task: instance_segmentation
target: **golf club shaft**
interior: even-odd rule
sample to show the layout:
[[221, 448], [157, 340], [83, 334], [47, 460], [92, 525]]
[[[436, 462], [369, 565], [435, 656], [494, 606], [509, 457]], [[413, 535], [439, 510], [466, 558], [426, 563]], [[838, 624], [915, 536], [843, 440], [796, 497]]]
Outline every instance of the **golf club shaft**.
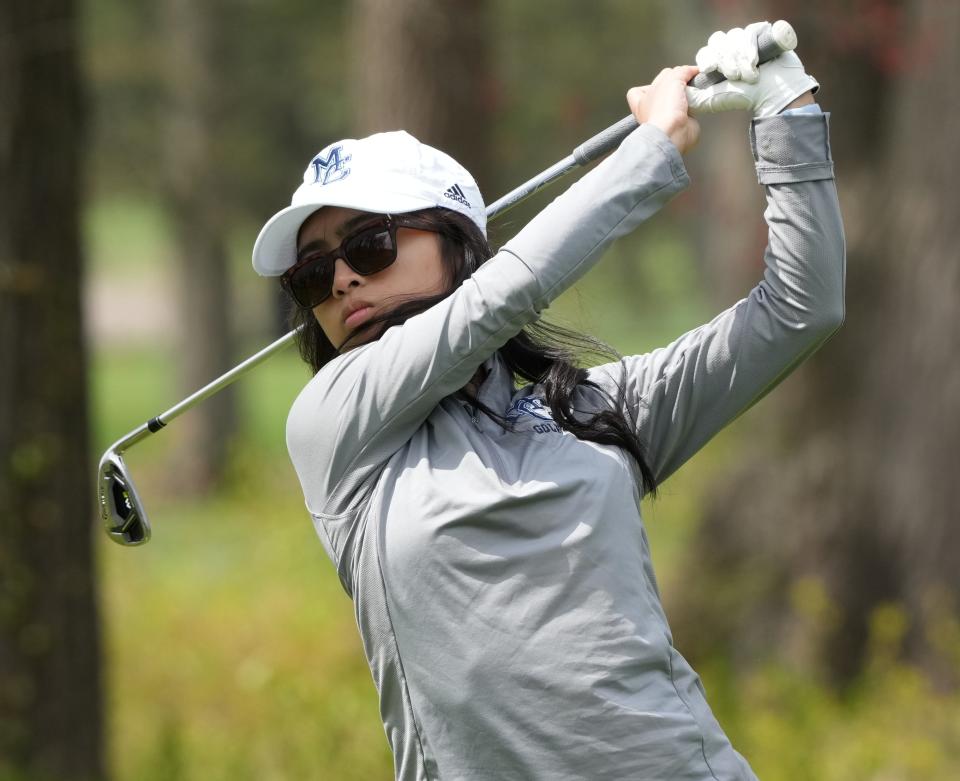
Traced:
[[294, 329], [282, 337], [248, 358], [227, 372], [198, 390], [169, 409], [149, 420], [117, 441], [110, 449], [120, 453], [153, 433], [157, 432], [178, 416], [224, 388], [280, 350], [292, 343], [298, 329]]

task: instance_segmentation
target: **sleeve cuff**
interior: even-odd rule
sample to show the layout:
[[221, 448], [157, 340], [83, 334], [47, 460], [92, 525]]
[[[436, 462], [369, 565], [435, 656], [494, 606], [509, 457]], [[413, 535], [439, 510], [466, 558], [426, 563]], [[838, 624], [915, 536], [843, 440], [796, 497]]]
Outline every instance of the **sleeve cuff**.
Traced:
[[780, 112], [781, 115], [794, 115], [811, 114], [818, 115], [823, 113], [821, 108], [818, 103], [810, 103], [798, 107], [785, 109]]
[[834, 174], [829, 137], [829, 113], [809, 113], [805, 112], [754, 119], [750, 127], [750, 141], [759, 181], [763, 185], [832, 179]]
[[634, 137], [643, 138], [654, 145], [663, 153], [670, 167], [672, 175], [676, 180], [688, 183], [689, 179], [683, 158], [676, 146], [662, 130], [652, 124], [643, 123], [628, 138]]

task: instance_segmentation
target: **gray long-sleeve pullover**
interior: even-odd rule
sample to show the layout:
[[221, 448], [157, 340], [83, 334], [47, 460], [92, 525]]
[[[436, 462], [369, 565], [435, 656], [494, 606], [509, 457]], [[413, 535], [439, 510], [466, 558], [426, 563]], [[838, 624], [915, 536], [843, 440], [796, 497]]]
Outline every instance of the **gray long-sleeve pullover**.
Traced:
[[[621, 449], [579, 440], [553, 423], [540, 386], [515, 387], [496, 351], [587, 270], [613, 240], [635, 228], [688, 183], [678, 151], [658, 129], [642, 125], [615, 153], [567, 190], [447, 299], [325, 366], [306, 386], [291, 409], [287, 426], [288, 447], [318, 534], [353, 602], [399, 779], [555, 781], [597, 779], [729, 780], [755, 778], [745, 760], [732, 748], [706, 703], [699, 677], [675, 649], [658, 594], [639, 506], [638, 469]], [[662, 349], [592, 369], [589, 377], [614, 396], [620, 382], [659, 481], [663, 480], [826, 340], [842, 323], [845, 256], [825, 115], [780, 116], [754, 121], [750, 132], [759, 179], [766, 189], [769, 236], [764, 277], [743, 301]], [[508, 430], [467, 408], [453, 396], [483, 364], [488, 370], [479, 399], [512, 422]], [[577, 395], [575, 409], [606, 407], [610, 398], [586, 387]]]

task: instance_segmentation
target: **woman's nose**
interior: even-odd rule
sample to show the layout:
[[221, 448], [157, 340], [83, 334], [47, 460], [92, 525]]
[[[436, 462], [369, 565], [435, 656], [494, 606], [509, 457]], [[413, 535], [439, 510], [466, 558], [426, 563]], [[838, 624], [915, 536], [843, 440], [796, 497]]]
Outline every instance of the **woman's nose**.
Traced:
[[337, 258], [335, 262], [334, 275], [332, 286], [332, 292], [334, 296], [342, 297], [352, 288], [362, 284], [363, 277], [355, 272], [342, 258]]

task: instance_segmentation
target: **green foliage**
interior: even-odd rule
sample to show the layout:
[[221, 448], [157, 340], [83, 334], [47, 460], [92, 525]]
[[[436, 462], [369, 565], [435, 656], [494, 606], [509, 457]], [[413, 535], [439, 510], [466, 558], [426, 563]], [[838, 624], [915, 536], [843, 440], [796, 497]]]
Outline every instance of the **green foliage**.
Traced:
[[[345, 0], [286, 0], [282, 2], [206, 3], [210, 17], [215, 20], [211, 72], [218, 86], [214, 110], [216, 144], [212, 151], [225, 195], [220, 206], [238, 223], [265, 219], [276, 204], [287, 202], [308, 157], [333, 138], [349, 135], [350, 94], [346, 77], [346, 38], [344, 31]], [[166, 155], [164, 135], [168, 118], [171, 60], [162, 4], [93, 0], [84, 4], [84, 63], [94, 107], [89, 158], [94, 192], [145, 193], [154, 198], [162, 184]]]
[[547, 317], [555, 318], [603, 339], [624, 355], [645, 352], [669, 342], [701, 323], [707, 311], [689, 245], [669, 230], [659, 230], [651, 225], [644, 225], [633, 235], [615, 244], [605, 256], [602, 264], [556, 301], [547, 312]]
[[388, 778], [390, 763], [372, 687], [347, 599], [313, 534], [290, 466], [247, 451], [236, 456], [231, 490], [221, 496], [195, 503], [170, 502], [152, 494], [148, 499], [156, 538], [143, 549], [127, 550], [103, 542], [101, 559], [108, 627], [112, 749], [118, 779], [189, 779]]
[[[892, 604], [876, 611], [872, 619], [871, 656], [856, 685], [849, 692], [837, 693], [812, 673], [783, 662], [768, 664], [752, 672], [736, 675], [716, 661], [703, 670], [709, 698], [736, 748], [748, 758], [759, 777], [767, 781], [947, 781], [960, 777], [960, 693], [939, 688], [917, 668], [897, 661], [900, 639], [908, 618]], [[947, 654], [960, 652], [960, 641], [954, 638], [955, 645], [943, 649]], [[720, 697], [713, 696], [715, 687], [725, 693]]]
[[501, 0], [492, 4], [496, 118], [495, 143], [497, 162], [494, 175], [484, 180], [484, 189], [507, 190], [522, 178], [532, 176], [548, 162], [565, 156], [583, 140], [628, 114], [624, 95], [629, 87], [651, 81], [662, 66], [664, 56], [662, 8], [661, 3], [642, 3], [607, 0], [586, 4], [573, 0], [542, 2], [520, 2]]

